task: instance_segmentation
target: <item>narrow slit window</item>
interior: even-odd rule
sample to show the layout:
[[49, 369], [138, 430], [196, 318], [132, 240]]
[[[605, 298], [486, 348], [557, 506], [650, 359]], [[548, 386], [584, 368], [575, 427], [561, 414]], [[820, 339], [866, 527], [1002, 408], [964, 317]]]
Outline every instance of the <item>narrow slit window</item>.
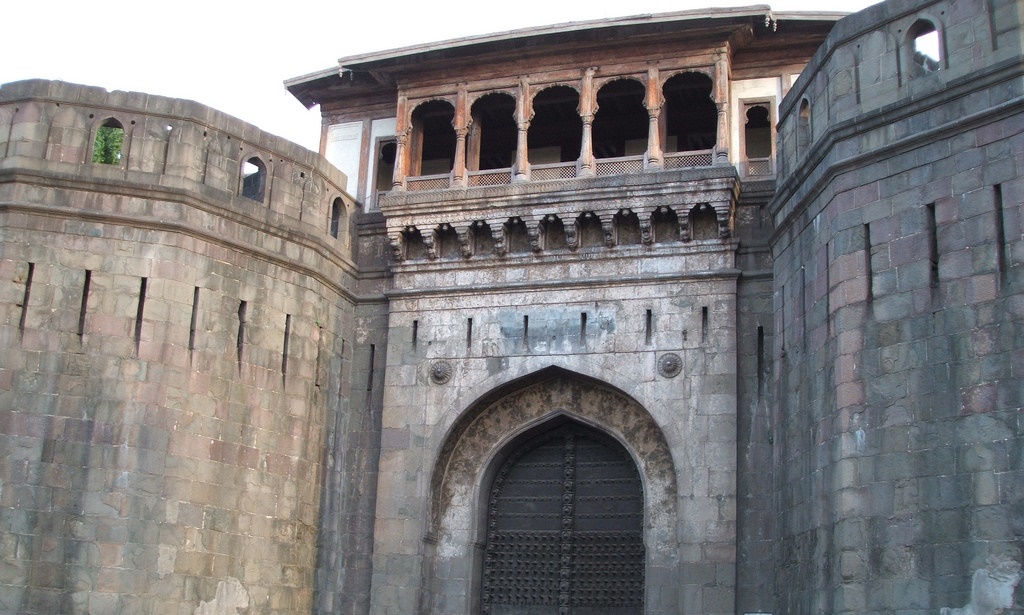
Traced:
[[996, 266], [1001, 286], [1005, 280], [1006, 264], [1006, 235], [1005, 230], [1003, 198], [1002, 189], [1000, 184], [996, 184], [993, 189], [996, 242]]
[[88, 298], [91, 282], [91, 270], [85, 270], [84, 275], [84, 279], [82, 289], [82, 293], [78, 323], [78, 335], [80, 339], [84, 334], [88, 303]]
[[587, 335], [587, 314], [584, 312], [580, 314], [580, 320], [579, 341], [582, 346], [586, 343]]
[[937, 236], [937, 228], [935, 206], [934, 202], [926, 205], [927, 213], [928, 253], [929, 265], [929, 285], [934, 288], [938, 285], [939, 273], [939, 256]]
[[417, 345], [418, 341], [418, 328], [419, 320], [413, 320], [412, 324], [411, 343], [413, 348], [415, 349]]
[[345, 363], [346, 352], [348, 348], [348, 344], [346, 340], [342, 338], [341, 343], [341, 350], [338, 356], [338, 369], [337, 374], [338, 378], [337, 382], [338, 382], [336, 393], [339, 399], [345, 399], [345, 386], [346, 382], [345, 375], [346, 364]]
[[281, 365], [282, 381], [284, 381], [287, 375], [289, 350], [291, 329], [291, 315], [286, 313], [282, 350]]
[[708, 306], [702, 306], [701, 311], [701, 342], [706, 344], [708, 335], [709, 319]]
[[137, 312], [135, 322], [134, 334], [135, 350], [135, 355], [138, 356], [140, 345], [143, 319], [147, 290], [147, 286], [148, 278], [141, 278], [139, 296], [137, 306]]
[[653, 333], [652, 327], [653, 321], [652, 310], [647, 308], [645, 318], [645, 344], [650, 345], [652, 341]]
[[766, 367], [764, 354], [765, 344], [764, 327], [759, 325], [757, 328], [757, 395], [759, 399], [764, 398], [765, 382], [765, 371]]
[[190, 324], [188, 347], [190, 362], [195, 346], [199, 303], [200, 287], [195, 287], [194, 290]]
[[373, 390], [374, 380], [375, 347], [374, 344], [370, 344], [367, 371], [367, 386], [366, 384], [367, 398], [368, 403]]
[[19, 334], [23, 336], [26, 324], [28, 310], [32, 284], [33, 280], [35, 264], [29, 261], [27, 271], [19, 321]]
[[243, 360], [243, 355], [245, 339], [245, 333], [247, 314], [247, 303], [244, 299], [239, 302], [238, 315], [238, 326], [236, 338], [236, 345], [237, 363], [240, 371]]
[[473, 321], [472, 317], [467, 319], [466, 336], [466, 346], [467, 350], [471, 348], [473, 337]]

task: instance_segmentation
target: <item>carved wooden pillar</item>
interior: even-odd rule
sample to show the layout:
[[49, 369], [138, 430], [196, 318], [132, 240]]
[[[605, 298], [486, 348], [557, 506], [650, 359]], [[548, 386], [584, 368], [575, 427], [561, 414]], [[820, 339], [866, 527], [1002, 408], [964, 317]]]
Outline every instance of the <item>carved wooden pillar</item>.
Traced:
[[530, 165], [528, 157], [528, 132], [533, 115], [529, 84], [526, 79], [520, 79], [516, 112], [516, 121], [518, 130], [517, 137], [517, 150], [513, 173], [513, 181], [528, 181], [530, 174]]
[[649, 117], [649, 131], [647, 156], [645, 162], [647, 168], [660, 169], [663, 165], [663, 151], [661, 141], [660, 117], [663, 101], [658, 68], [648, 68], [647, 85], [647, 94], [645, 104]]
[[392, 191], [404, 191], [408, 168], [410, 119], [408, 115], [408, 99], [403, 95], [399, 95], [397, 107], [396, 134], [396, 151], [392, 185]]
[[715, 149], [715, 164], [727, 164], [729, 160], [729, 146], [730, 134], [728, 116], [729, 86], [729, 74], [730, 70], [728, 48], [722, 48], [715, 54], [714, 100], [718, 111], [718, 118], [717, 135]]
[[481, 133], [479, 117], [471, 116], [466, 142], [466, 167], [467, 171], [480, 171], [480, 155]]
[[597, 110], [596, 95], [593, 85], [593, 78], [596, 68], [590, 66], [584, 73], [581, 84], [579, 111], [582, 122], [582, 137], [580, 157], [578, 163], [579, 168], [578, 176], [593, 176], [595, 172], [595, 162], [592, 147], [592, 124]]
[[453, 120], [453, 125], [456, 135], [456, 144], [452, 174], [452, 187], [466, 187], [466, 139], [468, 132], [468, 122], [467, 95], [465, 85], [461, 84], [458, 89]]

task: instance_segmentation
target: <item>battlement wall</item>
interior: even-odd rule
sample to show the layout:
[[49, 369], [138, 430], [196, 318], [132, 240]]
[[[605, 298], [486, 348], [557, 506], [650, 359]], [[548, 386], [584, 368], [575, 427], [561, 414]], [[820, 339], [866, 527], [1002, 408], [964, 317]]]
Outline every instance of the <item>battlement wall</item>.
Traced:
[[[354, 210], [352, 198], [343, 192], [344, 175], [316, 153], [196, 102], [132, 92], [115, 91], [55, 81], [33, 80], [5, 84], [0, 90], [0, 170], [42, 173], [55, 178], [63, 177], [184, 192], [230, 206], [233, 216], [243, 216], [272, 227], [300, 231], [326, 241], [332, 230], [332, 209], [337, 201], [343, 207], [338, 217], [346, 221]], [[110, 165], [93, 161], [98, 130], [113, 120], [125, 133], [119, 161]], [[264, 167], [263, 189], [258, 198], [244, 196], [246, 163], [258, 160]], [[328, 242], [341, 253], [350, 253], [350, 233], [337, 232]]]
[[[339, 189], [344, 177], [315, 154], [194, 102], [33, 80], [0, 88], [0, 337], [0, 535], [0, 564], [8, 571], [0, 582], [0, 611], [26, 613], [134, 613], [251, 612], [307, 614], [311, 611], [327, 433], [347, 407], [356, 329], [356, 270], [352, 260], [351, 198]], [[113, 120], [125, 131], [120, 159], [111, 165], [93, 161], [97, 130]], [[254, 199], [242, 176], [244, 163], [255, 158], [264, 166], [263, 200]]]

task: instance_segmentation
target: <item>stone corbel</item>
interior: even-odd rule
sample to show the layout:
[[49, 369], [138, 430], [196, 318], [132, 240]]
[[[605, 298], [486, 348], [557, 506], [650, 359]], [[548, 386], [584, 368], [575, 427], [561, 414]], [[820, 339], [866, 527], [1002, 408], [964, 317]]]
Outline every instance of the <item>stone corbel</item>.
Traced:
[[638, 216], [641, 236], [641, 244], [650, 246], [653, 242], [653, 237], [652, 226], [650, 217], [644, 218]]
[[435, 228], [427, 232], [421, 234], [427, 258], [435, 261], [438, 257], [436, 246], [436, 241], [437, 233]]
[[574, 221], [566, 226], [565, 224], [566, 243], [569, 250], [574, 251], [578, 249], [579, 245], [579, 225], [578, 221]]
[[460, 245], [460, 252], [463, 258], [470, 258], [473, 254], [473, 231], [469, 228], [458, 230], [457, 235]]
[[602, 229], [604, 237], [604, 247], [609, 248], [614, 247], [616, 242], [615, 231], [614, 216], [606, 215], [600, 217]]
[[493, 254], [500, 256], [505, 256], [507, 252], [507, 248], [505, 238], [505, 230], [503, 222], [489, 225], [491, 236], [493, 240]]
[[392, 254], [393, 259], [397, 262], [402, 262], [405, 258], [404, 236], [402, 232], [389, 235], [388, 239]]
[[728, 239], [731, 235], [732, 221], [732, 211], [729, 202], [716, 204], [714, 207], [718, 223], [719, 231], [719, 237], [722, 239]]
[[685, 210], [680, 210], [678, 217], [679, 235], [680, 242], [688, 242], [692, 240], [690, 221], [691, 212], [693, 210], [687, 209]]
[[527, 227], [527, 234], [530, 242], [531, 248], [535, 253], [541, 252], [543, 247], [541, 241], [541, 233], [540, 222], [535, 225]]

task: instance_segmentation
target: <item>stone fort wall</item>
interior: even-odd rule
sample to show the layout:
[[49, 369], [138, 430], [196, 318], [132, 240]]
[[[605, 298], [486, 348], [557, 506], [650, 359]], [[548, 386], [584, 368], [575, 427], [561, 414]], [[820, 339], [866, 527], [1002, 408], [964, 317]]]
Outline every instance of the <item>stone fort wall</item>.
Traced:
[[[0, 613], [233, 613], [237, 607], [267, 614], [311, 612], [326, 432], [346, 402], [353, 350], [354, 268], [348, 228], [354, 203], [341, 190], [345, 177], [315, 154], [194, 102], [52, 82], [32, 81], [5, 85], [0, 92], [0, 447]], [[114, 119], [126, 135], [118, 163], [91, 163], [96, 130]], [[243, 195], [243, 162], [256, 158], [264, 167], [262, 201]], [[331, 236], [331, 215], [343, 231]]]
[[[960, 607], [972, 600], [971, 573], [997, 560], [1020, 562], [1020, 536], [1024, 534], [1021, 462], [1022, 365], [1024, 301], [1024, 181], [1020, 180], [1024, 153], [1024, 84], [1021, 67], [1021, 3], [1009, 1], [910, 2], [893, 0], [841, 20], [781, 105], [780, 133], [783, 172], [771, 210], [777, 227], [773, 240], [775, 300], [775, 507], [778, 513], [774, 551], [777, 612], [937, 612], [939, 607]], [[931, 29], [937, 33], [940, 61], [930, 66], [914, 60], [914, 37]]]

